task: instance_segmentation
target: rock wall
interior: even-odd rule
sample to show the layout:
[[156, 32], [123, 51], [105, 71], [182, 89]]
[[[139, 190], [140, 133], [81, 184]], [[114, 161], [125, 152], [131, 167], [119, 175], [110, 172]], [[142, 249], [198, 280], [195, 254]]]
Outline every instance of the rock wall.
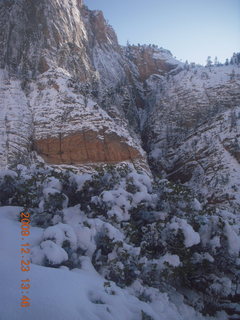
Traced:
[[0, 69], [0, 167], [5, 167], [11, 164], [17, 164], [22, 162], [29, 155], [32, 141], [33, 133], [32, 117], [26, 96], [22, 90], [20, 81], [11, 79], [6, 71]]
[[46, 71], [51, 67], [61, 66], [67, 70], [71, 69], [71, 72], [81, 80], [85, 80], [91, 76], [91, 62], [87, 53], [87, 38], [86, 31], [81, 14], [82, 2], [75, 0], [71, 1], [45, 0], [38, 2], [32, 0], [0, 1], [0, 64], [1, 68], [7, 68], [12, 74], [17, 74], [19, 78], [31, 78]]
[[115, 163], [128, 160], [128, 161], [132, 161], [143, 158], [138, 150], [130, 146], [115, 133], [107, 134], [100, 132], [104, 139], [99, 139], [99, 132], [90, 131], [74, 133], [73, 135], [56, 138], [43, 139], [35, 141], [35, 148], [40, 156], [42, 156], [45, 161], [50, 164], [65, 164], [76, 165], [90, 163]]
[[240, 202], [237, 196], [240, 186], [236, 180], [239, 170], [239, 129], [240, 77], [239, 64], [206, 68], [201, 66], [184, 65], [175, 59], [169, 51], [153, 45], [128, 45], [124, 47], [119, 46], [115, 32], [105, 20], [102, 11], [91, 11], [78, 0], [45, 0], [38, 2], [31, 0], [0, 0], [0, 60], [1, 74], [8, 74], [8, 84], [1, 80], [0, 90], [1, 126], [0, 130], [1, 136], [0, 160], [2, 167], [23, 160], [18, 154], [30, 156], [32, 148], [50, 164], [69, 164], [76, 165], [90, 163], [131, 161], [146, 159], [146, 151], [153, 172], [188, 185], [196, 191], [220, 203], [223, 198], [224, 205], [232, 199], [235, 204]]
[[126, 49], [126, 55], [134, 64], [137, 68], [139, 75], [139, 79], [142, 83], [149, 78], [152, 74], [156, 74], [163, 75], [168, 73], [174, 70], [178, 73], [182, 67], [182, 63], [181, 63], [173, 57], [170, 51], [160, 48], [160, 49], [156, 46], [148, 46], [146, 45], [140, 46], [129, 45]]
[[152, 106], [152, 110], [148, 115], [143, 136], [145, 143], [145, 148], [150, 156], [150, 161], [153, 170], [163, 175], [172, 181], [183, 183], [189, 186], [197, 193], [203, 196], [206, 200], [206, 204], [218, 205], [227, 208], [231, 207], [238, 211], [240, 207], [239, 193], [240, 189], [240, 168], [239, 164], [240, 138], [240, 65], [233, 66], [221, 66], [208, 68], [198, 67], [183, 70], [179, 74], [168, 77], [161, 77], [153, 76], [148, 79], [148, 98]]

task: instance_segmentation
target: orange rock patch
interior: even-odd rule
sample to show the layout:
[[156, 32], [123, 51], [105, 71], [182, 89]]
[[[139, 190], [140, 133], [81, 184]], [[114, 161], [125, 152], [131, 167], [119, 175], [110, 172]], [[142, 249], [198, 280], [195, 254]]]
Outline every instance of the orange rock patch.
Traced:
[[48, 164], [67, 164], [72, 165], [76, 164], [97, 163], [101, 162], [110, 163], [114, 163], [129, 160], [139, 159], [143, 157], [138, 150], [128, 145], [125, 140], [114, 133], [103, 134], [103, 139], [99, 139], [99, 132], [89, 131], [71, 134], [67, 136], [51, 137], [35, 141], [35, 148], [39, 155], [41, 155]]

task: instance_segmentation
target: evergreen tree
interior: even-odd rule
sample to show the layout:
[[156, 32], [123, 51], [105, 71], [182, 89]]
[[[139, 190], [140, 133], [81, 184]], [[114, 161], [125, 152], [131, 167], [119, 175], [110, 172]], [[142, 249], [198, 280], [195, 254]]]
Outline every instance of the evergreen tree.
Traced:
[[207, 65], [207, 67], [211, 67], [212, 65], [212, 63], [211, 56], [208, 56], [207, 59], [206, 67]]
[[189, 66], [188, 60], [187, 59], [184, 65], [184, 69], [186, 69], [188, 71], [190, 67]]
[[235, 71], [233, 68], [232, 71], [230, 75], [230, 80], [234, 80], [235, 78]]

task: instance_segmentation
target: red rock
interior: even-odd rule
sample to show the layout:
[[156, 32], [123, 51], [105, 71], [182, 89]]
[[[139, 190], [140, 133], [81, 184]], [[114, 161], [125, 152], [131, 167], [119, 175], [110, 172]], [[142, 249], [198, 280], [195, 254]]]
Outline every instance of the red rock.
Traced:
[[110, 163], [119, 162], [129, 160], [141, 159], [143, 157], [138, 150], [128, 145], [124, 139], [120, 137], [115, 133], [111, 133], [103, 134], [104, 138], [100, 139], [98, 132], [90, 131], [76, 133], [67, 136], [51, 137], [35, 141], [35, 149], [44, 159], [48, 164], [69, 164], [74, 165], [74, 164], [97, 163], [101, 162]]

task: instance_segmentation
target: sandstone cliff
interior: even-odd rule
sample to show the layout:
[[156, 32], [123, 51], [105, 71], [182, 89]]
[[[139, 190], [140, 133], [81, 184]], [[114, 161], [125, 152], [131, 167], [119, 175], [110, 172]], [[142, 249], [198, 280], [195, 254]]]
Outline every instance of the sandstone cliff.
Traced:
[[183, 183], [192, 187], [195, 191], [203, 196], [207, 204], [219, 205], [235, 207], [234, 211], [239, 209], [239, 192], [240, 188], [239, 181], [240, 165], [239, 161], [240, 137], [239, 107], [240, 103], [240, 70], [239, 65], [232, 66], [221, 66], [208, 68], [204, 67], [194, 67], [189, 70], [184, 70], [175, 76], [165, 77], [152, 76], [148, 80], [149, 93], [148, 98], [152, 105], [152, 109], [148, 114], [148, 119], [145, 124], [144, 138], [145, 142], [145, 147], [150, 155], [152, 166], [157, 172], [161, 173], [173, 181]]
[[2, 167], [36, 159], [36, 154], [49, 164], [64, 164], [73, 165], [105, 163], [115, 163], [123, 161], [148, 161], [154, 173], [187, 184], [209, 199], [206, 203], [239, 204], [238, 194], [239, 150], [239, 64], [209, 68], [184, 65], [175, 59], [169, 51], [155, 46], [139, 46], [129, 45], [122, 47], [118, 44], [117, 37], [111, 26], [107, 24], [101, 11], [90, 11], [81, 1], [55, 0], [36, 2], [32, 0], [0, 1], [0, 56], [1, 76], [0, 80], [1, 134], [0, 162]]
[[[5, 77], [10, 83], [14, 77], [18, 87], [19, 94], [22, 98], [15, 102], [14, 111], [20, 123], [22, 115], [17, 115], [28, 110], [29, 116], [25, 119], [26, 125], [31, 128], [18, 133], [25, 140], [18, 148], [14, 148], [10, 138], [3, 140], [2, 153], [15, 154], [16, 158], [28, 156], [26, 150], [34, 150], [50, 164], [75, 164], [101, 162], [116, 162], [127, 160], [141, 159], [144, 154], [139, 141], [139, 116], [137, 110], [137, 105], [144, 107], [144, 101], [142, 83], [151, 73], [163, 73], [175, 68], [178, 62], [164, 62], [172, 54], [157, 50], [141, 48], [130, 49], [136, 54], [125, 54], [124, 50], [119, 46], [115, 32], [106, 22], [101, 11], [90, 11], [79, 1], [60, 1], [54, 0], [37, 3], [33, 1], [22, 0], [18, 1], [0, 1], [1, 24], [0, 33], [0, 67], [5, 70]], [[2, 118], [13, 120], [4, 106], [6, 99], [1, 99], [1, 105], [3, 109]], [[6, 136], [9, 129], [4, 122], [1, 127], [2, 135]], [[2, 91], [10, 93], [10, 89], [3, 88]], [[1, 164], [7, 164], [5, 159]], [[146, 62], [142, 62], [146, 57]]]

